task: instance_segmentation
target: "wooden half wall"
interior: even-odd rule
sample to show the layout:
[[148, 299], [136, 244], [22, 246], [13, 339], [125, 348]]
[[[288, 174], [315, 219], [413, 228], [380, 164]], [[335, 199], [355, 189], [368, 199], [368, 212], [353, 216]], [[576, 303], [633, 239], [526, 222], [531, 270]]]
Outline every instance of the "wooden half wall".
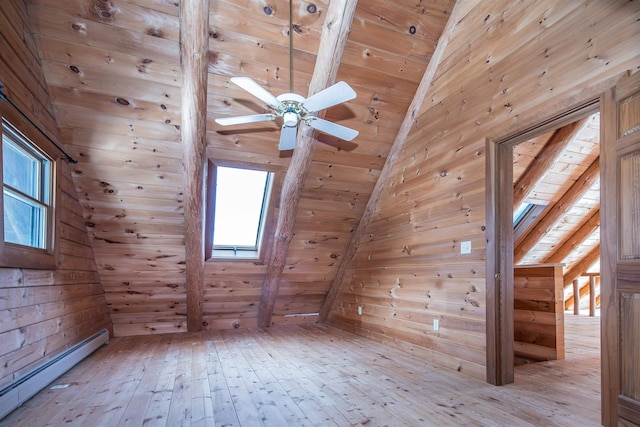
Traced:
[[[487, 288], [487, 227], [485, 193], [486, 139], [497, 140], [540, 123], [553, 115], [598, 96], [622, 73], [640, 68], [638, 12], [634, 2], [591, 2], [584, 0], [567, 3], [548, 0], [526, 2], [498, 1], [466, 2], [462, 20], [449, 43], [431, 88], [386, 184], [385, 190], [345, 277], [328, 322], [388, 344], [423, 354], [432, 361], [484, 379], [487, 373], [487, 335], [501, 332], [487, 329], [487, 310], [496, 288]], [[461, 254], [461, 242], [471, 242], [471, 254]], [[434, 329], [433, 320], [438, 320], [439, 330]]]
[[[0, 389], [35, 366], [104, 328], [112, 329], [109, 311], [98, 275], [82, 212], [71, 177], [71, 166], [62, 160], [58, 163], [61, 170], [58, 183], [60, 190], [57, 205], [61, 211], [58, 231], [58, 268], [54, 270], [37, 270], [0, 268]], [[58, 139], [56, 123], [53, 117], [46, 88], [29, 28], [24, 1], [0, 1], [0, 81], [5, 86], [3, 93], [38, 125], [54, 139]]]
[[563, 359], [565, 355], [564, 336], [563, 266], [563, 264], [547, 264], [545, 265], [522, 265], [514, 267], [514, 351], [516, 355], [537, 360], [550, 360]]

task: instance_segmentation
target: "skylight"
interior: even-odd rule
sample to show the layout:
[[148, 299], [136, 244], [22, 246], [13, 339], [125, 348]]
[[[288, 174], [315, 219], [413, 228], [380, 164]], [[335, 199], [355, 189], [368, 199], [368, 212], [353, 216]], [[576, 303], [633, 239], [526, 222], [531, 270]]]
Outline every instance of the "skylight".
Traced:
[[515, 209], [514, 208], [513, 217], [513, 224], [515, 228], [522, 220], [525, 216], [531, 209], [533, 205], [529, 203], [523, 202]]
[[213, 234], [213, 250], [231, 250], [235, 256], [238, 251], [258, 251], [262, 235], [271, 184], [271, 173], [263, 171], [217, 166], [215, 174], [215, 200]]

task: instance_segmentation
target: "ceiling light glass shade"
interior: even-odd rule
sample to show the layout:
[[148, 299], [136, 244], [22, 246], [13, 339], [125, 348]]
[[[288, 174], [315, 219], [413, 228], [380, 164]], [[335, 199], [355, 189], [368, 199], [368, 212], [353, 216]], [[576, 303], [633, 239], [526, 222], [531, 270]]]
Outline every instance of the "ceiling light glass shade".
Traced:
[[296, 126], [298, 121], [298, 117], [296, 113], [292, 112], [285, 112], [283, 115], [284, 125], [290, 127], [294, 127]]

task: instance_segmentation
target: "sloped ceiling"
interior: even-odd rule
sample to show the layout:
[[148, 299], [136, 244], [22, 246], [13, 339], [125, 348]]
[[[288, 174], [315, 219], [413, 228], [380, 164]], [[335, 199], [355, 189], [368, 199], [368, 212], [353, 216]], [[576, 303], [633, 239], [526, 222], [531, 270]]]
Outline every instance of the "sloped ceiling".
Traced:
[[[600, 151], [599, 114], [595, 114], [587, 119], [576, 134], [559, 154], [557, 159], [546, 170], [543, 177], [530, 191], [525, 203], [541, 204], [547, 207], [558, 202], [594, 161], [598, 160]], [[576, 245], [576, 249], [566, 256], [558, 259], [554, 254], [564, 240], [589, 218], [599, 210], [600, 191], [600, 180], [596, 178], [586, 191], [580, 196], [575, 204], [566, 207], [566, 211], [553, 225], [550, 231], [531, 248], [520, 260], [520, 264], [535, 264], [544, 263], [550, 258], [556, 262], [563, 262], [568, 270], [583, 255], [599, 243], [599, 227], [595, 228], [588, 238]], [[528, 167], [539, 154], [551, 137], [551, 133], [518, 145], [514, 149], [514, 184], [524, 175]]]
[[[600, 141], [600, 114], [596, 113], [576, 123], [525, 142], [514, 147], [514, 192], [535, 172], [539, 172], [540, 178], [528, 191], [522, 202], [541, 205], [537, 218], [522, 223], [522, 230], [515, 229], [515, 253], [518, 264], [562, 263], [564, 267], [565, 297], [567, 309], [573, 302], [573, 291], [569, 285], [576, 278], [580, 287], [588, 286], [589, 278], [581, 275], [588, 272], [599, 273], [600, 215], [600, 190], [599, 167]], [[558, 149], [553, 161], [544, 162], [553, 139], [562, 134], [562, 149]], [[553, 219], [543, 219], [547, 215]]]
[[[183, 196], [185, 176], [181, 159], [179, 2], [164, 0], [64, 0], [57, 2], [29, 0], [28, 10], [63, 142], [78, 163], [73, 166], [73, 174], [117, 335], [186, 330], [186, 310]], [[303, 188], [289, 252], [273, 314], [274, 323], [304, 319], [318, 312], [349, 240], [371, 192], [451, 10], [453, 0], [395, 1], [359, 1], [336, 79], [348, 82], [357, 91], [357, 99], [327, 110], [325, 118], [360, 131], [358, 138], [350, 143], [318, 134], [312, 164]], [[207, 156], [215, 160], [267, 168], [282, 176], [290, 161], [290, 154], [278, 152], [279, 122], [222, 129], [213, 120], [218, 117], [266, 112], [266, 106], [228, 81], [231, 76], [249, 76], [276, 95], [290, 90], [306, 96], [314, 67], [328, 1], [293, 1], [293, 82], [289, 67], [289, 2], [282, 0], [210, 1], [207, 112]], [[208, 328], [254, 326], [266, 268], [261, 262], [208, 262], [205, 267], [204, 324]]]

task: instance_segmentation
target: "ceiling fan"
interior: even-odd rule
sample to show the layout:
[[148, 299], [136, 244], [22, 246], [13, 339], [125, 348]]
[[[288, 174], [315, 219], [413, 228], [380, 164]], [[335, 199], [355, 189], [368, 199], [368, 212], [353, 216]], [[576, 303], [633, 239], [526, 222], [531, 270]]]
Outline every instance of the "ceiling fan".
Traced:
[[355, 138], [359, 132], [350, 128], [320, 118], [315, 114], [319, 111], [355, 98], [357, 93], [345, 82], [341, 81], [317, 93], [306, 99], [298, 94], [293, 93], [293, 44], [292, 1], [290, 1], [289, 20], [289, 38], [290, 92], [275, 96], [250, 78], [246, 77], [234, 77], [229, 80], [267, 104], [275, 112], [262, 114], [214, 119], [219, 124], [225, 126], [275, 120], [278, 116], [283, 119], [279, 145], [279, 150], [290, 150], [295, 148], [298, 123], [303, 122], [321, 132], [349, 141]]

